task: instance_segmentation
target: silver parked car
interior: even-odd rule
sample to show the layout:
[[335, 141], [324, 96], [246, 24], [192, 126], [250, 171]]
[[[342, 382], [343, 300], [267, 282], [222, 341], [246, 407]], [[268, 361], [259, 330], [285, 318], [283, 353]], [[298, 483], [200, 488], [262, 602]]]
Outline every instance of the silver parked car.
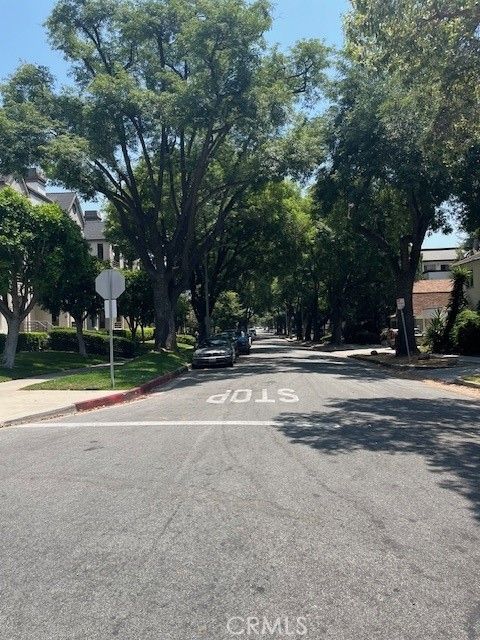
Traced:
[[202, 342], [193, 353], [192, 368], [198, 368], [208, 366], [233, 366], [236, 359], [235, 349], [230, 340], [223, 338], [210, 338]]

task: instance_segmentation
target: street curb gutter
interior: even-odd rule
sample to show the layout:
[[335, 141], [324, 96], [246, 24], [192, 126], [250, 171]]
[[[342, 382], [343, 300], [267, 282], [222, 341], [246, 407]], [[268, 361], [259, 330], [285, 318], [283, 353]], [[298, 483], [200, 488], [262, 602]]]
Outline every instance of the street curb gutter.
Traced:
[[[448, 369], [456, 366], [456, 361], [446, 361], [445, 364], [439, 365], [418, 365], [383, 362], [377, 360], [373, 360], [371, 357], [357, 354], [347, 355], [348, 358], [373, 365], [388, 368], [400, 370], [416, 370], [418, 371], [425, 370]], [[428, 363], [428, 360], [424, 361]]]
[[60, 417], [64, 415], [69, 414], [76, 413], [76, 409], [74, 404], [62, 407], [53, 410], [41, 412], [4, 421], [0, 423], [0, 428], [18, 425], [23, 423], [32, 422], [36, 420], [41, 420], [43, 419]]
[[164, 385], [178, 377], [189, 370], [189, 366], [185, 365], [177, 370], [151, 380], [138, 387], [122, 392], [89, 400], [76, 403], [50, 411], [46, 411], [1, 422], [0, 428], [12, 426], [44, 419], [59, 417], [69, 414], [73, 414], [88, 411], [98, 408], [111, 406], [128, 402], [153, 392], [157, 388]]
[[128, 402], [140, 396], [149, 394], [155, 389], [169, 382], [189, 370], [187, 365], [170, 373], [157, 377], [138, 387], [122, 392], [85, 401], [79, 402], [74, 405], [77, 412], [81, 412], [90, 410], [101, 407], [111, 406]]

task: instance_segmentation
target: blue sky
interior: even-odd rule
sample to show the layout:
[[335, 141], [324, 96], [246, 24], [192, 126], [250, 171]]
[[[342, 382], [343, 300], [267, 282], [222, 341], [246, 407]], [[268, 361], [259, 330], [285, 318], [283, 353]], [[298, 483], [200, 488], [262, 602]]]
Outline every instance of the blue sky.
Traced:
[[[22, 62], [26, 61], [48, 66], [61, 83], [67, 81], [67, 69], [61, 55], [50, 49], [46, 35], [42, 25], [56, 2], [53, 0], [0, 0], [2, 12], [2, 25], [8, 25], [8, 29], [3, 28], [0, 40], [0, 79], [6, 78]], [[287, 47], [299, 39], [313, 37], [324, 39], [327, 44], [340, 47], [342, 43], [342, 15], [348, 10], [349, 4], [348, 0], [276, 0], [274, 11], [274, 25], [269, 37], [271, 41], [280, 43], [283, 47]], [[435, 234], [426, 240], [425, 246], [454, 246], [458, 241], [456, 237]]]

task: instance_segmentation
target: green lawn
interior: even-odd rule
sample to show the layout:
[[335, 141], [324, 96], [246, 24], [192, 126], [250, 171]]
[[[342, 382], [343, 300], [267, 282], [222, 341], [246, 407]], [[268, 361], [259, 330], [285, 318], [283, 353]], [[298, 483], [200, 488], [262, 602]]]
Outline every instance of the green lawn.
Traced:
[[45, 351], [43, 352], [19, 352], [16, 357], [15, 364], [15, 368], [12, 370], [0, 367], [0, 382], [2, 382], [50, 373], [58, 372], [71, 369], [87, 367], [91, 365], [104, 363], [109, 360], [104, 356], [99, 356], [95, 355], [83, 357], [77, 353], [71, 352], [65, 352]]
[[[190, 345], [179, 344], [177, 352], [164, 352], [160, 353], [152, 352], [128, 362], [120, 367], [117, 367], [115, 373], [116, 389], [124, 390], [136, 387], [154, 378], [177, 369], [191, 361], [193, 349]], [[110, 390], [111, 386], [109, 368], [84, 373], [75, 374], [29, 386], [28, 389], [61, 390]]]

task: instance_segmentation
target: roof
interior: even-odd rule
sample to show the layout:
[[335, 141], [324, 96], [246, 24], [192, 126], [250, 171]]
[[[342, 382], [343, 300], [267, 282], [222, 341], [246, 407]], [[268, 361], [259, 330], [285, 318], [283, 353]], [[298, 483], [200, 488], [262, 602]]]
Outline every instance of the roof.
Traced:
[[86, 219], [84, 225], [83, 233], [86, 240], [92, 241], [96, 240], [101, 241], [105, 241], [105, 235], [104, 231], [105, 227], [105, 222], [100, 219], [96, 220], [92, 220]]
[[422, 258], [423, 262], [434, 261], [456, 261], [458, 258], [458, 253], [459, 249], [455, 247], [453, 248], [432, 248], [422, 249]]
[[467, 264], [478, 261], [480, 260], [480, 251], [477, 252], [467, 257], [460, 260], [455, 263], [455, 266], [459, 265], [458, 266]]
[[428, 280], [420, 280], [414, 283], [413, 293], [416, 294], [448, 293], [449, 293], [453, 290], [453, 280], [449, 278], [450, 279]]
[[447, 280], [421, 280], [414, 283], [413, 296], [413, 305], [414, 315], [418, 318], [430, 317], [431, 311], [437, 309], [446, 309], [449, 303], [451, 293], [453, 286], [453, 281], [449, 279]]
[[77, 196], [77, 192], [48, 192], [47, 194], [48, 198], [59, 205], [64, 211], [69, 212], [70, 211]]

